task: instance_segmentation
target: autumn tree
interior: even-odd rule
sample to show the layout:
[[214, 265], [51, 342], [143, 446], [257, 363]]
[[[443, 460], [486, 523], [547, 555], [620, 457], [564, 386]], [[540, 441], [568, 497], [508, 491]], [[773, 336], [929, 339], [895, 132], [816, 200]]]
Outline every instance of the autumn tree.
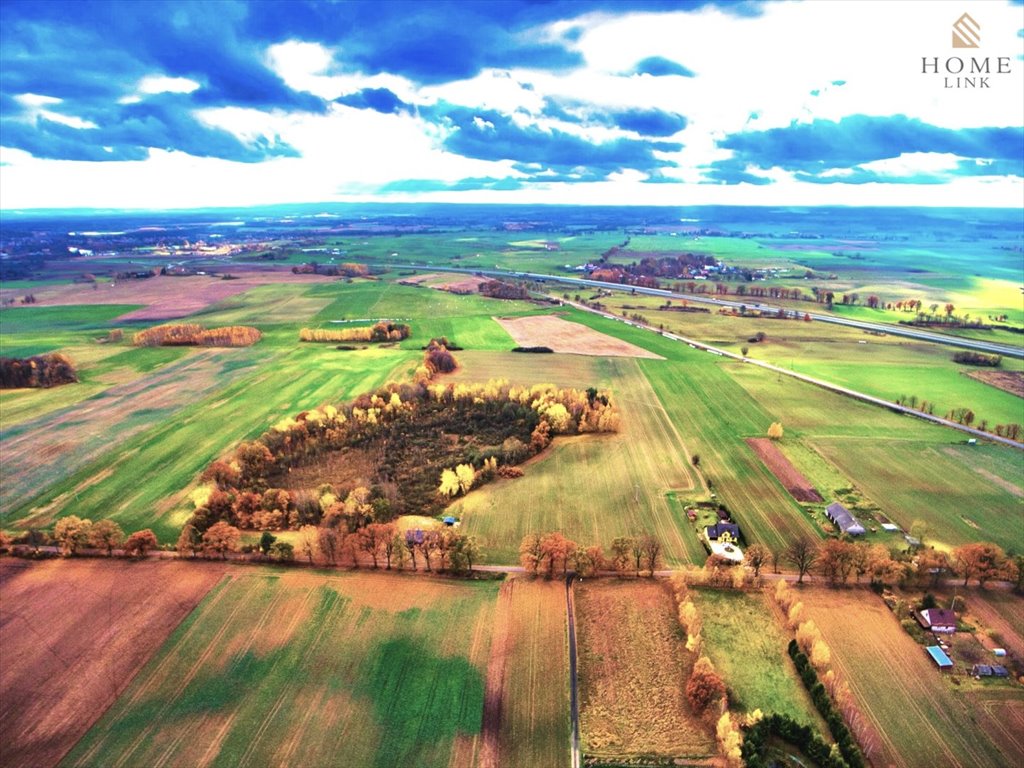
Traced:
[[187, 523], [182, 529], [176, 544], [176, 548], [180, 555], [184, 555], [188, 552], [193, 559], [202, 548], [202, 534], [194, 525]]
[[335, 527], [324, 526], [317, 529], [318, 539], [317, 545], [320, 552], [322, 552], [329, 564], [336, 565], [340, 547], [340, 537], [338, 529]]
[[784, 434], [784, 430], [783, 425], [779, 422], [773, 422], [769, 427], [767, 433], [768, 438], [775, 441], [781, 440]]
[[960, 546], [953, 550], [953, 557], [958, 573], [964, 576], [964, 586], [972, 578], [976, 578], [982, 588], [987, 581], [1002, 577], [1006, 564], [1006, 558], [1002, 549], [994, 544], [986, 542], [977, 542]]
[[625, 572], [629, 567], [631, 559], [631, 554], [634, 548], [634, 540], [630, 537], [617, 537], [611, 542], [612, 562], [614, 569], [620, 573]]
[[283, 541], [277, 541], [270, 547], [269, 555], [270, 559], [276, 562], [292, 562], [295, 556], [294, 547], [291, 543]]
[[203, 551], [208, 554], [220, 554], [222, 559], [226, 559], [226, 553], [239, 551], [241, 544], [241, 533], [239, 529], [221, 520], [209, 528], [203, 535]]
[[459, 488], [463, 494], [467, 494], [473, 486], [476, 479], [476, 473], [473, 467], [468, 464], [458, 464], [455, 469], [455, 473], [457, 477]]
[[745, 550], [744, 557], [744, 563], [754, 571], [755, 578], [759, 577], [760, 569], [767, 563], [771, 556], [769, 550], [763, 545], [754, 543]]
[[551, 532], [544, 535], [540, 541], [540, 564], [546, 564], [547, 570], [547, 578], [552, 578], [558, 565], [561, 565], [562, 575], [566, 574], [571, 555], [577, 548], [576, 543], [568, 539], [559, 532]]
[[58, 520], [54, 529], [54, 539], [65, 555], [74, 555], [79, 548], [88, 544], [91, 528], [93, 524], [91, 520], [81, 518], [75, 515], [69, 515]]
[[662, 545], [660, 541], [656, 536], [649, 534], [644, 534], [640, 539], [640, 546], [645, 566], [652, 578], [654, 573], [662, 562]]
[[393, 539], [395, 529], [393, 525], [382, 523], [372, 523], [359, 530], [359, 549], [371, 557], [374, 569], [379, 568], [379, 558], [388, 542]]
[[541, 561], [541, 555], [542, 551], [541, 546], [542, 536], [537, 533], [529, 533], [522, 539], [519, 550], [520, 556], [520, 563], [525, 570], [535, 575], [539, 568]]
[[310, 565], [314, 564], [314, 559], [319, 549], [320, 543], [320, 532], [315, 526], [309, 525], [300, 527], [298, 539], [299, 551], [301, 555], [306, 557]]
[[710, 660], [702, 655], [695, 663], [686, 687], [686, 695], [692, 709], [695, 713], [702, 713], [711, 703], [725, 695], [725, 686]]
[[442, 496], [449, 497], [453, 497], [460, 492], [460, 485], [459, 478], [454, 469], [446, 468], [442, 470], [438, 489], [438, 493]]
[[125, 554], [134, 558], [145, 558], [148, 552], [153, 549], [156, 549], [159, 545], [157, 538], [151, 529], [145, 529], [132, 533], [125, 542], [124, 547]]
[[818, 571], [832, 587], [840, 583], [846, 583], [853, 568], [855, 545], [851, 542], [839, 539], [829, 539], [818, 548], [817, 557], [815, 565]]
[[817, 558], [817, 552], [813, 543], [805, 537], [800, 537], [791, 543], [786, 549], [784, 555], [785, 560], [794, 566], [798, 572], [798, 583], [802, 583], [804, 577], [812, 568]]
[[94, 523], [88, 533], [88, 539], [90, 546], [105, 550], [108, 556], [112, 556], [113, 550], [124, 542], [125, 536], [123, 531], [117, 523], [107, 518]]
[[454, 541], [451, 559], [453, 569], [457, 572], [471, 572], [474, 565], [482, 562], [484, 558], [484, 553], [475, 537], [458, 535]]
[[919, 583], [930, 585], [933, 589], [937, 587], [943, 576], [951, 571], [952, 567], [948, 555], [943, 551], [932, 549], [925, 549], [918, 553], [916, 560], [915, 575]]

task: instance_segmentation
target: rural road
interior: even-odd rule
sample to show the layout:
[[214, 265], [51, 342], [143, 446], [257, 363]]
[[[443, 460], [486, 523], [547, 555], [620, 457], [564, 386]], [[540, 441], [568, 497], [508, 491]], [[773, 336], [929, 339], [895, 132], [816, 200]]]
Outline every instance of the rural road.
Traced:
[[[430, 265], [381, 263], [373, 265], [393, 269], [411, 269], [484, 275], [495, 277], [518, 277], [544, 281], [663, 297], [738, 309], [743, 306], [769, 312], [777, 312], [780, 307], [762, 303], [753, 296], [750, 301], [741, 302], [698, 295], [674, 292], [669, 290], [626, 285], [588, 279], [540, 273], [463, 268]], [[807, 312], [813, 320], [914, 339], [1024, 359], [1024, 347], [951, 336], [902, 326], [840, 318], [835, 315]], [[786, 309], [787, 316], [803, 316], [805, 312]]]
[[580, 768], [581, 764], [578, 689], [577, 668], [577, 653], [572, 583], [576, 576], [575, 572], [566, 573], [565, 581], [568, 628], [570, 672], [570, 704], [571, 726], [571, 768]]

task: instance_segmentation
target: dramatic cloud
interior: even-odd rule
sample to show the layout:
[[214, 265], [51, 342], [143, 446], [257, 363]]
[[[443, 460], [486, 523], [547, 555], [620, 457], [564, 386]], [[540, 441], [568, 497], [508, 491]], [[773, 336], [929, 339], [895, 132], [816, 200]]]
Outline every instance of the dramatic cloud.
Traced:
[[856, 176], [823, 175], [835, 169], [849, 169], [876, 161], [896, 158], [906, 154], [944, 154], [982, 162], [961, 164], [957, 174], [991, 175], [993, 168], [1017, 176], [1024, 176], [1024, 128], [966, 128], [957, 130], [939, 127], [900, 115], [889, 117], [853, 115], [837, 121], [815, 120], [809, 123], [794, 123], [787, 127], [730, 135], [718, 143], [720, 147], [734, 151], [733, 159], [714, 164], [715, 170], [724, 173], [735, 172], [750, 165], [764, 169], [779, 168], [800, 173], [803, 180], [850, 181], [878, 180], [878, 176], [870, 172]]
[[1010, 57], [1014, 72], [993, 78], [989, 89], [956, 90], [919, 71], [919, 57], [948, 54], [950, 17], [940, 4], [903, 0], [871, 5], [851, 0], [754, 2], [691, 0], [497, 0], [493, 2], [366, 0], [146, 0], [5, 0], [0, 3], [0, 205], [125, 205], [154, 205], [302, 199], [388, 199], [582, 203], [727, 203], [807, 201], [871, 204], [909, 199], [939, 204], [1020, 205], [1024, 113], [1019, 6], [995, 0], [979, 6], [986, 55]]

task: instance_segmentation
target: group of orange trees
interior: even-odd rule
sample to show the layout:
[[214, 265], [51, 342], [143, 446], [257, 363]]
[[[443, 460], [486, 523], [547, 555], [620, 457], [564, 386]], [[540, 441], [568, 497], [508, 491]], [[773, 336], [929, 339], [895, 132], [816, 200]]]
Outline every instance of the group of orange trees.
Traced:
[[73, 364], [67, 356], [60, 353], [50, 353], [26, 358], [0, 357], [0, 389], [30, 387], [46, 388], [79, 381]]
[[164, 324], [134, 334], [132, 343], [136, 346], [204, 346], [231, 347], [249, 346], [260, 340], [262, 334], [258, 329], [246, 326], [230, 326], [210, 329], [206, 329], [197, 324]]
[[[203, 473], [204, 488], [195, 498], [197, 506], [188, 523], [200, 536], [218, 522], [236, 527], [263, 530], [324, 526], [354, 533], [375, 523], [387, 523], [402, 514], [438, 515], [452, 497], [500, 476], [516, 476], [516, 465], [545, 449], [556, 435], [615, 431], [619, 416], [607, 393], [596, 390], [561, 389], [550, 385], [514, 386], [500, 379], [485, 383], [436, 382], [435, 373], [455, 367], [456, 360], [442, 344], [430, 344], [414, 382], [389, 384], [337, 407], [329, 405], [282, 420], [253, 441], [239, 444], [232, 457], [215, 461]], [[348, 487], [316, 481], [317, 476], [348, 477]], [[457, 479], [454, 485], [442, 483], [449, 473]], [[290, 479], [294, 476], [306, 478], [301, 484]]]
[[299, 337], [301, 342], [343, 342], [352, 341], [371, 342], [400, 341], [408, 337], [412, 329], [406, 324], [380, 321], [369, 327], [330, 329], [321, 329], [301, 328]]

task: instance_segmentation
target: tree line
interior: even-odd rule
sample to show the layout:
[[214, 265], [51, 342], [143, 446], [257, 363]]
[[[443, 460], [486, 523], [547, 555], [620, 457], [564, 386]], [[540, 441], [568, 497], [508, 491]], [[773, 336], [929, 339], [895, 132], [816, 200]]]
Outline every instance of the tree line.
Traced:
[[234, 326], [206, 329], [197, 324], [165, 324], [135, 333], [133, 337], [133, 345], [147, 347], [158, 346], [202, 346], [235, 347], [250, 346], [263, 338], [261, 333], [257, 328], [246, 326]]
[[866, 577], [872, 585], [898, 583], [936, 586], [941, 579], [953, 576], [963, 577], [965, 587], [972, 579], [982, 586], [992, 580], [1007, 580], [1014, 583], [1018, 591], [1024, 590], [1024, 555], [1009, 556], [996, 544], [985, 542], [977, 542], [961, 545], [949, 553], [931, 548], [923, 548], [904, 558], [895, 558], [886, 545], [852, 541], [845, 538], [831, 538], [817, 544], [806, 538], [797, 538], [784, 549], [772, 550], [760, 544], [753, 544], [744, 552], [744, 563], [753, 570], [755, 579], [769, 562], [777, 574], [780, 561], [796, 569], [799, 584], [809, 575], [819, 576], [831, 586], [844, 585], [852, 578], [856, 584]]
[[76, 370], [70, 358], [63, 354], [55, 352], [26, 358], [0, 357], [0, 389], [19, 388], [45, 388], [78, 382]]
[[263, 531], [258, 544], [242, 546], [242, 530], [223, 521], [218, 522], [203, 532], [190, 523], [183, 528], [176, 545], [180, 556], [191, 558], [204, 557], [225, 559], [232, 553], [257, 553], [274, 562], [290, 562], [297, 559], [316, 565], [338, 566], [356, 568], [366, 567], [418, 571], [421, 562], [426, 572], [464, 574], [483, 561], [485, 555], [474, 537], [463, 535], [453, 528], [401, 531], [395, 523], [370, 523], [350, 530], [338, 514], [326, 516], [320, 525], [305, 525], [299, 529], [296, 543], [282, 541], [269, 531]]
[[36, 550], [50, 541], [57, 545], [65, 556], [73, 556], [81, 550], [89, 547], [103, 551], [111, 558], [115, 550], [120, 549], [128, 557], [145, 557], [148, 552], [158, 547], [158, 541], [152, 530], [145, 529], [126, 535], [122, 528], [113, 520], [105, 519], [94, 522], [89, 519], [70, 515], [61, 518], [55, 523], [52, 537], [48, 537], [42, 532], [36, 529], [30, 530], [18, 539], [13, 539], [0, 531], [0, 548], [6, 548], [13, 544], [27, 545]]
[[408, 338], [411, 332], [411, 328], [408, 324], [380, 321], [369, 327], [321, 329], [301, 328], [299, 336], [301, 342], [343, 342], [352, 341], [373, 342], [400, 341]]
[[549, 579], [559, 575], [565, 576], [570, 570], [581, 576], [589, 576], [601, 571], [614, 571], [621, 575], [632, 574], [639, 577], [643, 572], [650, 576], [663, 564], [663, 548], [659, 539], [648, 533], [614, 538], [607, 553], [600, 544], [583, 547], [557, 531], [544, 533], [530, 533], [523, 538], [520, 545], [520, 563], [525, 570], [534, 575], [542, 575]]

